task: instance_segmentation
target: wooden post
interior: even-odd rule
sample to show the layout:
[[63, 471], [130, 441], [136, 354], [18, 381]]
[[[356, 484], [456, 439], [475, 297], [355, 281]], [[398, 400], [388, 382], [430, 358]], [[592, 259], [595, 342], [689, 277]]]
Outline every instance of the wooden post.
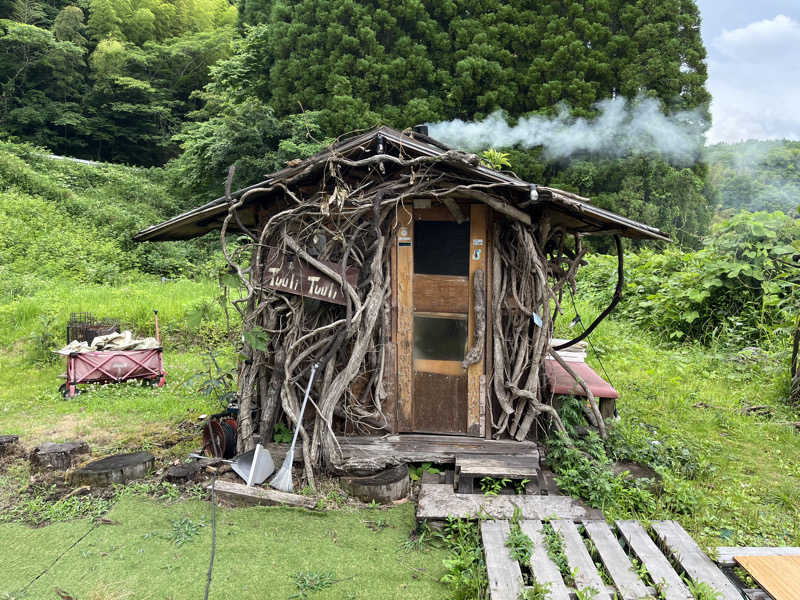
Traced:
[[[470, 255], [469, 266], [470, 290], [474, 283], [475, 272], [480, 270], [486, 273], [487, 224], [488, 212], [488, 206], [481, 204], [471, 204], [470, 209]], [[480, 361], [468, 367], [468, 392], [467, 433], [472, 436], [480, 436], [485, 430], [481, 418], [482, 411], [480, 406], [483, 399], [481, 392], [481, 376], [484, 375], [485, 357], [485, 351]], [[470, 293], [468, 325], [468, 338], [470, 345], [474, 337], [475, 327], [475, 302], [474, 295]]]
[[412, 394], [413, 386], [413, 227], [413, 211], [411, 205], [400, 204], [397, 209], [398, 233], [396, 240], [397, 250], [397, 276], [396, 280], [397, 302], [397, 431], [414, 431]]

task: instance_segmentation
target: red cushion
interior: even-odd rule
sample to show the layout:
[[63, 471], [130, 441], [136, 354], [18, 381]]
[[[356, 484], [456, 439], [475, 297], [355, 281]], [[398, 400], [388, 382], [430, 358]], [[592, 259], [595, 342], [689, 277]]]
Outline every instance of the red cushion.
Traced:
[[[582, 387], [578, 385], [569, 373], [555, 360], [545, 359], [546, 374], [554, 393], [560, 395], [586, 396]], [[584, 380], [594, 396], [598, 398], [618, 398], [619, 394], [614, 388], [594, 371], [588, 364], [580, 362], [569, 362], [568, 364], [572, 370]]]

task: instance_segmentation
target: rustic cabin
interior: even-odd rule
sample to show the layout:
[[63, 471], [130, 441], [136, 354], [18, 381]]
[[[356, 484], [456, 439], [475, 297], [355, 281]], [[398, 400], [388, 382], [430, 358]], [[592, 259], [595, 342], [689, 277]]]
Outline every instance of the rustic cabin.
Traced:
[[241, 280], [244, 298], [237, 303], [246, 332], [266, 333], [266, 344], [246, 345], [239, 375], [238, 451], [271, 441], [278, 420], [294, 426], [313, 363], [320, 365], [300, 434], [306, 475], [313, 481], [314, 469], [372, 472], [402, 462], [454, 462], [459, 452], [507, 455], [534, 452], [537, 431], [547, 428], [564, 429], [553, 401], [557, 393], [587, 396], [587, 417], [604, 434], [605, 430], [597, 399], [616, 397], [616, 392], [582, 361], [579, 340], [552, 341], [553, 327], [566, 286], [572, 286], [586, 250], [584, 236], [614, 236], [620, 260], [615, 302], [622, 288], [622, 238], [669, 240], [663, 232], [592, 205], [587, 198], [520, 180], [512, 174], [485, 167], [477, 156], [447, 148], [418, 128], [402, 132], [380, 127], [337, 143], [310, 159], [295, 162], [254, 185], [231, 193], [229, 176], [226, 196], [137, 233], [137, 241], [184, 240], [218, 229], [228, 266]]

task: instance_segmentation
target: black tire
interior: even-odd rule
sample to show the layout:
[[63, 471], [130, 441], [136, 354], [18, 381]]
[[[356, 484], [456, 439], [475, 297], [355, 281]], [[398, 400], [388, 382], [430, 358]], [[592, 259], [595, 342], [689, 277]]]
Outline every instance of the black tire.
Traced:
[[58, 390], [61, 394], [64, 399], [67, 399], [69, 394], [68, 392], [67, 385], [68, 384], [64, 383], [59, 386]]

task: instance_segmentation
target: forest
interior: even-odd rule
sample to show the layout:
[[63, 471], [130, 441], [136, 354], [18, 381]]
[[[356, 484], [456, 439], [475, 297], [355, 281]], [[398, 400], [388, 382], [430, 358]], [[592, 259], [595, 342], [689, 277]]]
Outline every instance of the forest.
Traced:
[[[551, 442], [560, 488], [617, 518], [676, 518], [704, 546], [800, 544], [799, 471], [800, 375], [791, 381], [792, 342], [800, 313], [800, 141], [782, 140], [706, 145], [711, 97], [698, 8], [694, 0], [365, 0], [0, 0], [0, 433], [15, 433], [36, 444], [49, 436], [84, 435], [103, 452], [147, 449], [166, 464], [193, 450], [199, 435], [174, 436], [217, 410], [238, 358], [242, 324], [229, 302], [241, 293], [227, 271], [217, 232], [189, 242], [132, 242], [136, 231], [223, 195], [227, 169], [235, 165], [234, 189], [257, 182], [294, 159], [309, 157], [336, 140], [383, 123], [395, 128], [497, 123], [526, 135], [469, 148], [523, 179], [589, 197], [594, 204], [664, 230], [673, 243], [626, 241], [622, 302], [592, 336], [589, 361], [619, 388], [621, 417], [608, 441], [589, 436], [570, 448]], [[140, 511], [162, 524], [205, 519], [204, 491], [150, 483], [61, 500], [18, 462], [0, 463], [0, 520], [20, 555], [35, 559], [27, 547], [28, 525], [58, 524], [71, 532], [115, 505], [129, 520], [118, 530], [159, 547], [144, 559], [159, 585], [174, 586], [172, 569], [184, 568], [200, 582], [206, 547], [188, 545], [185, 565], [165, 537], [129, 528]], [[339, 587], [356, 597], [388, 598], [408, 584], [417, 598], [485, 598], [483, 560], [474, 529], [453, 530], [432, 546], [405, 536], [413, 516], [406, 506], [393, 508], [375, 533], [370, 524], [380, 519], [361, 506], [334, 515], [339, 532], [355, 530], [391, 554], [403, 543], [413, 579], [393, 574], [385, 590], [354, 576], [360, 556], [330, 550]], [[133, 386], [107, 386], [76, 398], [77, 412], [55, 391], [63, 364], [51, 351], [61, 344], [69, 312], [88, 310], [117, 317], [140, 333], [153, 334], [152, 308], [160, 308], [170, 384], [150, 398]], [[593, 239], [573, 296], [565, 296], [556, 334], [568, 338], [611, 300], [617, 259], [609, 242]], [[276, 569], [323, 568], [309, 559], [337, 533], [325, 520], [310, 526], [289, 510], [279, 514], [307, 544], [294, 546]], [[616, 460], [638, 460], [662, 477], [659, 490], [634, 484], [609, 469]], [[262, 513], [230, 513], [231, 544], [264, 542], [248, 536]], [[73, 585], [92, 598], [114, 597], [70, 572], [44, 577], [41, 585]], [[323, 481], [314, 498], [325, 508], [349, 507], [343, 492]], [[659, 144], [654, 123], [680, 133], [680, 150]], [[624, 127], [655, 131], [652, 143], [627, 144]], [[274, 583], [284, 597], [304, 591], [283, 571]], [[149, 583], [120, 572], [112, 583], [124, 591]], [[8, 584], [10, 593], [35, 574], [21, 567]], [[35, 530], [48, 546], [61, 531], [43, 527]], [[375, 563], [369, 576], [380, 582], [391, 566]], [[100, 550], [83, 558], [101, 566]], [[575, 415], [565, 414], [565, 424], [574, 433]]]

